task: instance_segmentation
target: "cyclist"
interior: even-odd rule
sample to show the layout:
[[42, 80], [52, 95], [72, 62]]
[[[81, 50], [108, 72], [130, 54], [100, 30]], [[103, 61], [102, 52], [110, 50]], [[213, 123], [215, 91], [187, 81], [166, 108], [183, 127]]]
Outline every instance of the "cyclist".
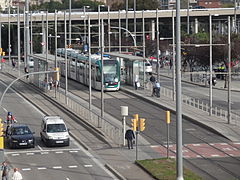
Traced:
[[8, 112], [6, 122], [7, 120], [7, 125], [12, 124], [16, 122], [17, 122], [11, 112]]

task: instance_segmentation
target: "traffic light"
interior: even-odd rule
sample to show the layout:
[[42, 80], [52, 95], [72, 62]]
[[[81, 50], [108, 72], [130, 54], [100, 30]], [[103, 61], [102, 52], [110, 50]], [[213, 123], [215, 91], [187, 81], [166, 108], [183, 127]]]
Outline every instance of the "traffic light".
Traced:
[[140, 118], [140, 131], [144, 131], [145, 129], [145, 119], [144, 118]]
[[146, 40], [150, 40], [150, 35], [146, 35]]
[[134, 114], [133, 117], [135, 119], [136, 119], [137, 128], [138, 126], [138, 121], [139, 117], [138, 114]]
[[2, 52], [2, 56], [5, 56], [5, 52]]
[[132, 128], [130, 128], [134, 131], [138, 130], [137, 129], [137, 119], [131, 119], [132, 123], [131, 122]]
[[170, 124], [170, 111], [166, 111], [166, 123], [169, 124]]
[[0, 137], [4, 135], [4, 129], [2, 121], [2, 119], [0, 119]]
[[57, 68], [53, 68], [55, 69], [53, 70], [58, 72], [54, 72], [54, 81], [59, 81], [60, 79], [60, 74], [58, 66]]

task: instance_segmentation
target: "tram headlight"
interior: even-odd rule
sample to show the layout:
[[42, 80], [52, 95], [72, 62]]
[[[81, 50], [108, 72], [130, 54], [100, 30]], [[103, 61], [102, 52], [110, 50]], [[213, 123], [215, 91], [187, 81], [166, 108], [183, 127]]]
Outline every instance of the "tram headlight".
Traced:
[[118, 82], [118, 78], [114, 78], [114, 81], [117, 82]]

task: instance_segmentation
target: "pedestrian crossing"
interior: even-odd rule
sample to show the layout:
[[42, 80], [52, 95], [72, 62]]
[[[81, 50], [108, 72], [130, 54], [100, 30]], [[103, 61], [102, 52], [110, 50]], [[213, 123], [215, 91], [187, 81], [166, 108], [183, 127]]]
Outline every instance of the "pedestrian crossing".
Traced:
[[[240, 157], [240, 143], [212, 143], [208, 144], [202, 143], [200, 144], [187, 144], [183, 145], [183, 150], [182, 150], [184, 159], [185, 158], [207, 158], [226, 157], [230, 157], [228, 156], [236, 157]], [[167, 146], [155, 145], [157, 146], [151, 146], [151, 148], [155, 150], [157, 152], [163, 157], [167, 157]], [[173, 145], [169, 145], [169, 157], [171, 158], [175, 158], [176, 156], [176, 144], [171, 144]]]

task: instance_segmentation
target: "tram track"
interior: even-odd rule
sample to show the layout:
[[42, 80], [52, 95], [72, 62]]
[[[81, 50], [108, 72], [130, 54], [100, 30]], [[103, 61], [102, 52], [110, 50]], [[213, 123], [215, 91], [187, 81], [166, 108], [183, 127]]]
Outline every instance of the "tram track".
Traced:
[[[239, 175], [230, 170], [214, 160], [214, 158], [209, 158], [205, 157], [200, 153], [189, 147], [185, 146], [183, 147], [185, 148], [199, 156], [203, 159], [211, 164], [217, 168], [218, 168], [234, 177], [239, 179], [240, 178]], [[236, 164], [240, 164], [240, 160], [239, 157], [232, 156], [232, 155], [213, 145], [215, 143], [210, 143], [203, 138], [200, 137], [186, 131], [185, 133], [190, 136], [194, 136], [194, 138], [198, 139], [200, 142], [201, 143], [205, 144], [218, 151], [222, 153], [227, 157], [231, 158], [232, 160], [236, 162]], [[106, 95], [112, 97], [112, 99], [114, 99], [126, 103], [126, 101], [124, 101], [120, 98], [117, 97], [118, 94], [121, 94], [123, 96], [127, 96], [128, 98], [132, 98], [132, 96], [123, 92], [119, 91], [116, 93], [115, 91], [114, 93], [110, 92], [105, 92]], [[213, 176], [214, 175], [209, 174], [206, 170], [204, 170], [193, 163], [192, 164], [191, 159], [185, 158], [184, 157], [184, 161], [185, 161], [193, 166], [199, 170], [203, 172], [213, 179], [218, 179]], [[166, 148], [166, 144], [155, 139], [143, 132], [142, 134], [146, 137], [147, 137], [157, 144], [162, 146]], [[238, 150], [240, 150], [238, 147], [233, 144], [227, 142], [223, 142], [225, 143], [229, 146]], [[176, 141], [174, 137], [171, 137], [170, 140], [171, 141], [176, 143]], [[92, 96], [100, 101], [99, 97], [93, 94], [92, 95]], [[113, 113], [110, 114], [116, 118], [119, 118]], [[214, 137], [216, 138], [216, 142], [222, 140], [219, 138]], [[80, 96], [76, 93], [74, 92], [70, 92], [78, 96]], [[135, 106], [132, 104], [125, 104], [129, 106]], [[171, 150], [169, 151], [175, 154], [176, 153], [172, 150]], [[73, 88], [80, 88], [75, 86], [74, 86]], [[137, 107], [138, 106], [134, 107], [137, 108]]]

